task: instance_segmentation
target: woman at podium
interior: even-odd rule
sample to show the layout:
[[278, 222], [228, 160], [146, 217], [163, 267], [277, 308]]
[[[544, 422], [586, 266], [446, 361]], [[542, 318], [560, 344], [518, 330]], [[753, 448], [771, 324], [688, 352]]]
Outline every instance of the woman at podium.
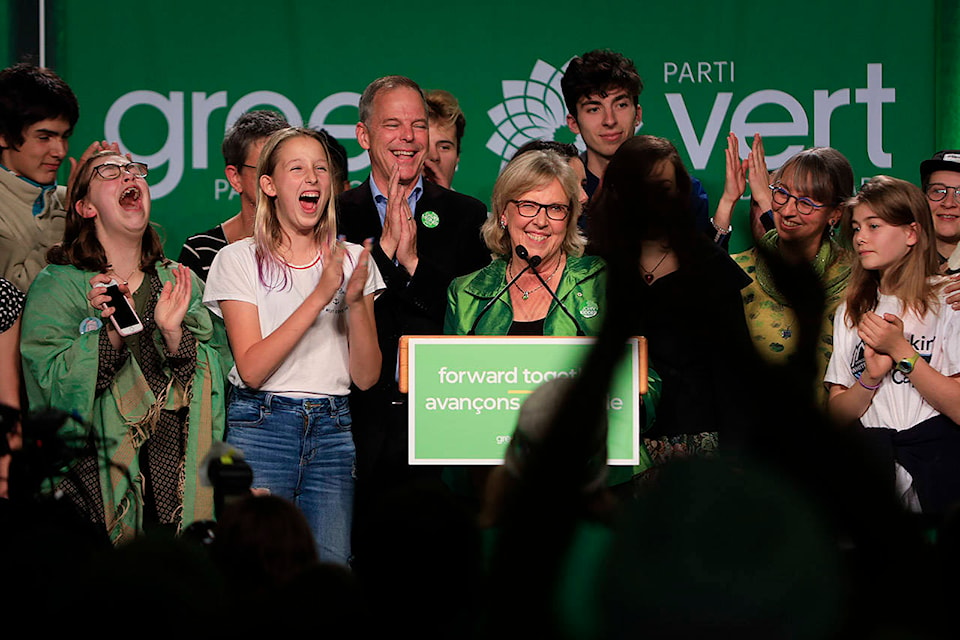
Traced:
[[454, 279], [449, 288], [444, 330], [446, 334], [473, 335], [502, 335], [591, 336], [599, 331], [605, 306], [606, 282], [605, 264], [599, 257], [584, 255], [585, 239], [577, 224], [581, 208], [579, 198], [580, 184], [574, 171], [562, 157], [552, 151], [533, 151], [514, 158], [502, 171], [493, 189], [491, 214], [482, 228], [482, 235], [494, 258], [489, 265], [473, 273]]
[[[563, 336], [594, 336], [599, 333], [606, 308], [607, 269], [601, 257], [584, 254], [586, 239], [577, 223], [581, 210], [579, 179], [565, 158], [552, 151], [537, 150], [523, 153], [510, 161], [497, 179], [492, 194], [492, 213], [482, 227], [482, 235], [494, 258], [489, 265], [475, 272], [455, 279], [449, 287], [444, 329], [446, 334], [463, 335]], [[646, 396], [646, 427], [652, 423], [660, 386], [659, 376], [648, 368], [648, 392]], [[627, 486], [633, 475], [646, 468], [645, 462], [640, 469], [626, 466], [608, 468], [607, 484]], [[640, 459], [649, 460], [645, 452]]]

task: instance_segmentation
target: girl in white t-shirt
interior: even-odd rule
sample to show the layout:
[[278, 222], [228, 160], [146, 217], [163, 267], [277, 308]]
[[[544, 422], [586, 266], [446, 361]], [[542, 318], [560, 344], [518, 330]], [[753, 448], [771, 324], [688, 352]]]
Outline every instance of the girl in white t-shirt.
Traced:
[[323, 137], [311, 129], [289, 128], [274, 133], [264, 145], [257, 168], [260, 186], [254, 237], [232, 243], [219, 252], [210, 269], [203, 301], [223, 319], [236, 363], [229, 376], [233, 387], [228, 408], [227, 442], [240, 450], [253, 471], [253, 486], [297, 503], [311, 524], [321, 560], [345, 564], [349, 561], [352, 513], [354, 452], [348, 396], [351, 383], [364, 390], [378, 379], [381, 363], [374, 318], [373, 297], [385, 286], [366, 248], [338, 241], [329, 152]]
[[844, 302], [836, 311], [833, 354], [825, 377], [831, 415], [844, 425], [858, 421], [893, 459], [898, 493], [905, 506], [912, 510], [937, 515], [960, 500], [960, 348], [960, 316], [944, 302], [943, 279], [937, 275], [937, 262], [930, 210], [922, 192], [910, 182], [879, 175], [866, 183], [848, 203], [844, 227], [852, 233], [852, 244], [858, 256]]

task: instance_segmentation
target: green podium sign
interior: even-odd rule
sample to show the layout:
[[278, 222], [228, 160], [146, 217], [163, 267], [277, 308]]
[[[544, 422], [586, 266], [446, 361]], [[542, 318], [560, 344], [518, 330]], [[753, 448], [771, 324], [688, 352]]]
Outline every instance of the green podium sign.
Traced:
[[[542, 383], [557, 377], [578, 377], [581, 365], [594, 342], [592, 338], [566, 337], [437, 337], [407, 337], [407, 367], [401, 362], [401, 376], [408, 375], [409, 411], [409, 464], [495, 465], [501, 463], [517, 422], [518, 412], [525, 398]], [[633, 338], [624, 345], [624, 357], [618, 366], [606, 401], [609, 421], [608, 448], [610, 465], [638, 465], [641, 404], [641, 366], [645, 366], [645, 358], [641, 358], [641, 339]]]

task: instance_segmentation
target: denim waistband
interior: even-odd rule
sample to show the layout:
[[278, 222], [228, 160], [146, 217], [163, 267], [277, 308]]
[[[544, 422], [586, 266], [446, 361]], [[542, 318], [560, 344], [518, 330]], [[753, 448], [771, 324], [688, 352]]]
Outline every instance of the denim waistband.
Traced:
[[230, 392], [239, 397], [259, 400], [265, 407], [292, 408], [302, 408], [306, 409], [321, 408], [339, 408], [348, 403], [348, 396], [330, 396], [297, 398], [278, 394], [271, 392], [248, 389], [234, 386]]

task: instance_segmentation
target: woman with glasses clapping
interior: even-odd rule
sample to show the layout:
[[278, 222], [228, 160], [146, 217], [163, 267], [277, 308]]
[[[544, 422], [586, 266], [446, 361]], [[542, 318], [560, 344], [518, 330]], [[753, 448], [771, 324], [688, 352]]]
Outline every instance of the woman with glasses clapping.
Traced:
[[195, 521], [213, 518], [213, 491], [200, 467], [213, 442], [222, 439], [225, 417], [225, 375], [230, 365], [229, 352], [201, 300], [201, 283], [189, 269], [165, 259], [159, 235], [150, 222], [151, 201], [146, 166], [109, 149], [91, 156], [78, 167], [68, 195], [64, 240], [48, 252], [49, 265], [37, 276], [28, 293], [23, 314], [21, 347], [24, 377], [31, 411], [51, 408], [72, 415], [57, 432], [63, 446], [44, 441], [43, 446], [60, 456], [48, 471], [57, 494], [91, 522], [102, 528], [115, 544], [128, 542], [145, 531], [173, 535]]
[[[763, 251], [772, 252], [792, 265], [809, 264], [819, 280], [825, 297], [821, 332], [817, 339], [816, 369], [814, 393], [821, 404], [826, 402], [826, 392], [821, 382], [832, 352], [833, 320], [835, 310], [841, 301], [851, 272], [852, 256], [834, 237], [843, 211], [843, 203], [853, 192], [854, 175], [851, 165], [839, 151], [828, 147], [805, 149], [791, 157], [772, 174], [769, 186], [751, 176], [751, 185], [755, 190], [768, 189], [774, 228], [759, 238], [757, 246], [734, 256], [735, 260], [754, 281], [742, 291], [745, 312], [755, 347], [768, 362], [787, 363], [798, 347], [797, 317], [790, 301], [779, 288], [763, 255]], [[750, 158], [743, 162], [738, 158], [736, 136], [731, 133], [728, 140], [725, 194], [744, 190], [744, 170], [757, 171], [758, 177], [767, 173], [762, 144], [756, 135]]]

